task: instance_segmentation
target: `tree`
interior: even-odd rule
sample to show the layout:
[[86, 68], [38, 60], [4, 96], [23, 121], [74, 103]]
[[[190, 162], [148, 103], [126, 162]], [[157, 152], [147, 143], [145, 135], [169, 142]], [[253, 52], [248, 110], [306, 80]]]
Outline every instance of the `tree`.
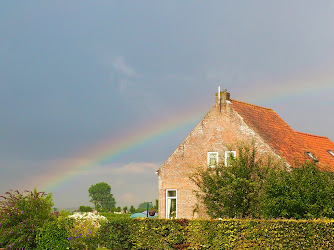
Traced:
[[201, 191], [196, 194], [203, 202], [207, 209], [207, 213], [213, 218], [230, 217], [234, 218], [255, 217], [259, 217], [261, 213], [260, 209], [261, 207], [260, 198], [265, 179], [266, 174], [269, 167], [272, 163], [269, 159], [265, 159], [257, 155], [257, 151], [254, 143], [248, 145], [242, 144], [238, 145], [239, 157], [230, 156], [229, 164], [227, 166], [220, 164], [213, 168], [199, 169], [191, 178]]
[[80, 206], [79, 209], [80, 212], [92, 212], [93, 209], [89, 206]]
[[[148, 202], [144, 202], [140, 204], [139, 205], [137, 210], [138, 212], [142, 212], [146, 210], [147, 210], [147, 204]], [[151, 207], [152, 209], [152, 205], [153, 206], [151, 202], [149, 202], [149, 210]]]
[[334, 184], [333, 173], [320, 170], [316, 164], [317, 163], [306, 162], [300, 167], [294, 168], [290, 171], [279, 170], [271, 170], [264, 188], [265, 192], [265, 196], [263, 200], [263, 208], [264, 214], [268, 217], [279, 217], [300, 219], [301, 218], [318, 218], [323, 217], [334, 218], [334, 203], [333, 199], [334, 195]]
[[153, 209], [158, 210], [159, 209], [158, 200], [157, 198], [155, 201], [155, 206], [154, 204]]
[[130, 210], [129, 210], [131, 214], [135, 213], [136, 211], [136, 210], [133, 205], [131, 205]]
[[126, 213], [127, 213], [128, 207], [126, 206], [124, 207], [123, 208], [123, 212]]
[[91, 186], [88, 191], [89, 191], [89, 195], [91, 198], [90, 202], [94, 203], [95, 209], [100, 209], [98, 208], [106, 209], [110, 210], [110, 209], [115, 207], [116, 206], [116, 202], [113, 196], [113, 194], [111, 194], [111, 188], [107, 183], [103, 182], [102, 182]]

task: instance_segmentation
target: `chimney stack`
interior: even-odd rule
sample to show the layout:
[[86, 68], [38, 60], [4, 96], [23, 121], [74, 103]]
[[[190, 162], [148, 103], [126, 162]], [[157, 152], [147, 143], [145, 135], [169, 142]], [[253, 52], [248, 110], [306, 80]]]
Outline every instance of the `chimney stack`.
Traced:
[[[219, 92], [218, 94], [217, 92], [215, 96], [216, 100], [216, 103], [218, 104], [222, 103], [221, 104], [227, 103], [225, 102], [230, 100], [230, 93], [226, 91], [228, 90], [224, 89], [224, 91], [221, 91], [219, 96]], [[221, 101], [219, 101], [219, 97], [220, 97]]]

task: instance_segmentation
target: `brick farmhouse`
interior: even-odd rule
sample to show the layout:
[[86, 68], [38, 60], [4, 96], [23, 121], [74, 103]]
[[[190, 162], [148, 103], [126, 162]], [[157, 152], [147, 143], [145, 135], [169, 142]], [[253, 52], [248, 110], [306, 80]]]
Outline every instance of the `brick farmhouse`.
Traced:
[[246, 142], [255, 141], [258, 151], [274, 155], [293, 168], [297, 162], [303, 162], [308, 159], [316, 160], [321, 168], [325, 168], [334, 171], [334, 144], [326, 137], [297, 132], [293, 129], [271, 109], [258, 106], [231, 99], [229, 94], [226, 90], [216, 94], [216, 100], [215, 104], [159, 169], [157, 172], [159, 189], [159, 218], [207, 218], [203, 205], [199, 205], [194, 190], [198, 189], [189, 177], [198, 167], [206, 168], [218, 163], [226, 163], [230, 155], [238, 155], [237, 149], [229, 147], [241, 141]]

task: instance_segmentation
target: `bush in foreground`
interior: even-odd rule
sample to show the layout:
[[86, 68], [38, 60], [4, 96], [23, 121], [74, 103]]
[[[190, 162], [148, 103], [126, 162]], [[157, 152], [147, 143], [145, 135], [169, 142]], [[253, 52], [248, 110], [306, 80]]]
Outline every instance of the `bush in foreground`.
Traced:
[[26, 191], [22, 193], [16, 190], [13, 192], [6, 192], [4, 196], [0, 196], [0, 248], [26, 249], [36, 247], [36, 241], [35, 241], [37, 230], [42, 227], [44, 223], [56, 219], [51, 213], [51, 209], [53, 205], [52, 198], [52, 194], [47, 194], [44, 192], [39, 192], [35, 189], [34, 191]]

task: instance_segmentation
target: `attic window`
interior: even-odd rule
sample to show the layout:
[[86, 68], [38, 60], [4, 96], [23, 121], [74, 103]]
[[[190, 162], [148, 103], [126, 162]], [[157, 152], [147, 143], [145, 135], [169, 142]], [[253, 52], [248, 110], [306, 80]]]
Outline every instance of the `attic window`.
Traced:
[[311, 154], [313, 153], [307, 152], [305, 153], [313, 160], [317, 162], [318, 162], [317, 158], [316, 157]]
[[216, 167], [218, 163], [218, 152], [208, 152], [207, 155], [207, 163], [208, 167]]
[[334, 157], [334, 155], [333, 151], [329, 150], [326, 151]]

